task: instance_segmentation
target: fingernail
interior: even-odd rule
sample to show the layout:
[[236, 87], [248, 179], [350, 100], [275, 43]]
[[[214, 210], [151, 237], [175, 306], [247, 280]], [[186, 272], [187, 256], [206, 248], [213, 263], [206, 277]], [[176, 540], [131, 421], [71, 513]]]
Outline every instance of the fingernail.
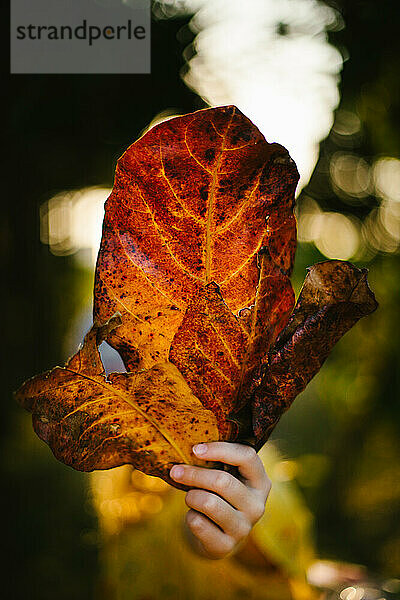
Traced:
[[193, 452], [198, 456], [206, 454], [207, 450], [208, 449], [206, 444], [200, 444], [193, 446]]
[[175, 479], [180, 479], [183, 475], [184, 471], [183, 467], [177, 466], [173, 466], [170, 472], [170, 476]]

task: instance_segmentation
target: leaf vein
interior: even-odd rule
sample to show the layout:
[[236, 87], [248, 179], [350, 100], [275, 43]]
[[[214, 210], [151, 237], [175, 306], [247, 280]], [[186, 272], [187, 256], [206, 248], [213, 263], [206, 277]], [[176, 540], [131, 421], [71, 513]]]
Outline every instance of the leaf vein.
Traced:
[[176, 200], [186, 213], [196, 222], [201, 225], [203, 225], [205, 221], [196, 217], [187, 207], [182, 200], [177, 195], [172, 185], [168, 176], [166, 175], [162, 153], [162, 147], [160, 142], [160, 152], [161, 172], [163, 177], [166, 181], [172, 193]]
[[122, 248], [127, 257], [135, 268], [139, 271], [149, 284], [163, 296], [170, 302], [174, 305], [178, 305], [181, 310], [183, 308], [174, 300], [173, 300], [163, 292], [160, 288], [155, 285], [145, 273], [143, 268], [136, 264], [126, 250], [125, 246], [123, 244], [118, 231], [117, 236], [120, 242]]
[[[112, 394], [120, 398], [131, 406], [147, 421], [161, 434], [174, 449], [184, 462], [190, 462], [190, 458], [185, 456], [186, 455], [170, 436], [157, 422], [157, 421], [140, 408], [141, 407], [128, 397], [114, 388], [111, 388]], [[108, 391], [110, 391], [110, 385], [106, 383], [103, 383], [86, 375], [76, 372], [67, 368], [65, 369], [78, 376], [90, 381], [96, 385], [104, 388]]]
[[211, 364], [214, 371], [219, 374], [222, 378], [226, 380], [230, 387], [234, 390], [236, 386], [230, 378], [226, 376], [220, 368], [216, 366], [215, 362], [211, 359], [197, 343], [195, 343], [195, 346], [199, 352], [201, 354], [205, 357], [207, 361]]
[[244, 263], [242, 263], [237, 270], [232, 273], [227, 277], [219, 284], [220, 286], [228, 282], [229, 281], [239, 273], [253, 258], [259, 251], [262, 245], [263, 241], [263, 239], [261, 239], [258, 244], [255, 250], [249, 256]]
[[210, 322], [210, 327], [214, 330], [218, 337], [222, 342], [224, 346], [229, 354], [234, 364], [239, 368], [240, 368], [240, 364], [232, 352], [231, 349], [225, 339], [221, 334], [214, 324]]
[[215, 194], [218, 182], [218, 171], [221, 164], [225, 143], [235, 112], [235, 109], [233, 109], [230, 119], [225, 131], [222, 141], [219, 156], [215, 164], [215, 167], [212, 174], [212, 178], [208, 193], [208, 197], [206, 234], [205, 245], [206, 255], [205, 259], [206, 279], [206, 283], [211, 282], [212, 258], [212, 239], [213, 235], [212, 226], [212, 220], [214, 209]]
[[172, 251], [168, 241], [164, 235], [161, 229], [157, 223], [155, 217], [145, 199], [139, 187], [138, 186], [138, 191], [143, 202], [148, 210], [154, 227], [164, 244], [167, 250], [171, 257], [176, 263], [184, 273], [193, 279], [200, 281], [203, 280], [199, 277], [198, 277], [187, 271], [185, 267]]
[[261, 175], [261, 171], [248, 197], [242, 204], [242, 205], [236, 214], [226, 223], [222, 225], [218, 228], [216, 228], [216, 234], [219, 235], [226, 231], [235, 221], [239, 219], [244, 211], [248, 206], [253, 198], [254, 194], [259, 186]]

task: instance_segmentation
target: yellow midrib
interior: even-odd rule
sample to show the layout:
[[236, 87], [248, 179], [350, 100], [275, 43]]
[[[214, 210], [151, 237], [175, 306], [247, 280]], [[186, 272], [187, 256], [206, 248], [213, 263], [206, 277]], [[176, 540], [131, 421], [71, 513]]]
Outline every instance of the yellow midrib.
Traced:
[[186, 456], [183, 451], [163, 428], [159, 425], [155, 419], [154, 419], [141, 409], [139, 405], [134, 402], [127, 396], [115, 389], [110, 385], [96, 380], [86, 375], [64, 367], [63, 369], [85, 379], [86, 379], [110, 392], [111, 391], [113, 395], [117, 396], [134, 408], [145, 420], [152, 424], [157, 431], [164, 437], [182, 459], [186, 463], [191, 463], [190, 458]]
[[261, 283], [264, 277], [265, 273], [265, 261], [261, 259], [261, 264], [259, 274], [259, 280], [256, 292], [255, 301], [253, 308], [250, 331], [248, 335], [248, 341], [246, 350], [243, 361], [241, 366], [240, 381], [237, 392], [236, 400], [237, 398], [238, 400], [242, 390], [244, 377], [246, 373], [248, 365], [249, 359], [252, 353], [252, 345], [254, 340], [255, 334], [255, 329], [257, 321], [258, 311], [260, 299]]
[[206, 234], [205, 257], [205, 272], [206, 284], [210, 283], [211, 279], [212, 257], [212, 241], [214, 232], [212, 227], [215, 202], [215, 193], [218, 181], [219, 170], [225, 146], [226, 139], [235, 113], [233, 109], [231, 117], [224, 133], [218, 158], [215, 164], [209, 189], [207, 200], [207, 213]]

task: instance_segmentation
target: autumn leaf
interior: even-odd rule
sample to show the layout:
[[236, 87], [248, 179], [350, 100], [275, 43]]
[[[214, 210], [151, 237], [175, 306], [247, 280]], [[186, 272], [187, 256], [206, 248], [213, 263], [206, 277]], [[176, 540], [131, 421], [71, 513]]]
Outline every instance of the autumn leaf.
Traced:
[[268, 143], [256, 127], [236, 107], [229, 106], [202, 110], [172, 119], [155, 126], [131, 146], [118, 161], [113, 191], [106, 203], [102, 242], [98, 258], [95, 283], [94, 317], [103, 323], [117, 310], [123, 315], [123, 325], [110, 335], [109, 341], [120, 353], [129, 371], [137, 364], [147, 368], [160, 360], [167, 360], [172, 340], [181, 323], [188, 304], [210, 281], [217, 283], [226, 304], [233, 313], [254, 304], [258, 279], [257, 255], [261, 247], [267, 247], [273, 260], [287, 274], [291, 272], [296, 242], [296, 228], [293, 214], [294, 192], [298, 179], [297, 168], [282, 145]]
[[[58, 459], [79, 470], [103, 469], [129, 463], [149, 474], [158, 475], [175, 486], [167, 474], [175, 462], [197, 463], [190, 449], [194, 443], [215, 440], [236, 440], [261, 448], [281, 416], [322, 365], [337, 340], [361, 318], [375, 310], [377, 303], [366, 282], [366, 272], [344, 261], [327, 261], [311, 267], [294, 310], [294, 296], [290, 280], [296, 242], [296, 226], [293, 214], [294, 194], [298, 173], [286, 150], [277, 144], [268, 144], [255, 126], [233, 106], [202, 110], [158, 124], [132, 145], [118, 161], [114, 186], [106, 205], [101, 246], [96, 267], [94, 298], [94, 324], [77, 354], [62, 368], [55, 368], [26, 382], [16, 393], [17, 400], [32, 413], [35, 431], [51, 448]], [[129, 372], [105, 376], [97, 347], [105, 339], [118, 350]]]
[[294, 295], [289, 279], [272, 260], [266, 248], [259, 252], [259, 278], [254, 305], [237, 318], [225, 303], [218, 286], [214, 283], [208, 284], [189, 304], [181, 324], [173, 339], [169, 357], [170, 361], [176, 365], [202, 404], [216, 415], [221, 439], [234, 439], [239, 432], [241, 422], [235, 416], [245, 405], [248, 399], [247, 392], [250, 377], [254, 378], [269, 348], [288, 319], [294, 303]]
[[349, 262], [332, 260], [316, 264], [310, 267], [291, 318], [268, 357], [268, 363], [264, 365], [261, 377], [256, 379], [250, 392], [253, 396], [252, 403], [253, 429], [255, 436], [255, 444], [258, 449], [263, 445], [281, 416], [289, 407], [295, 398], [319, 370], [335, 344], [358, 320], [374, 311], [378, 306], [376, 300], [367, 283], [367, 270], [357, 268]]
[[129, 373], [114, 373], [106, 377], [97, 346], [122, 322], [120, 316], [114, 316], [102, 327], [94, 325], [85, 338], [82, 348], [62, 367], [57, 367], [25, 382], [16, 393], [16, 400], [33, 415], [33, 425], [37, 435], [50, 446], [56, 458], [77, 470], [90, 471], [97, 469], [106, 469], [128, 463], [149, 474], [159, 476], [171, 484], [176, 485], [169, 477], [169, 471], [173, 464], [182, 462], [200, 465], [191, 451], [192, 445], [198, 442], [219, 440], [214, 413], [204, 408], [192, 392], [175, 366], [166, 362], [158, 363], [148, 370]]
[[237, 318], [226, 305], [216, 284], [211, 282], [191, 301], [171, 346], [170, 359], [178, 368], [193, 391], [203, 404], [215, 414], [222, 439], [235, 438], [235, 430], [227, 419], [235, 410], [235, 403], [240, 381], [240, 367], [247, 344], [248, 334]]

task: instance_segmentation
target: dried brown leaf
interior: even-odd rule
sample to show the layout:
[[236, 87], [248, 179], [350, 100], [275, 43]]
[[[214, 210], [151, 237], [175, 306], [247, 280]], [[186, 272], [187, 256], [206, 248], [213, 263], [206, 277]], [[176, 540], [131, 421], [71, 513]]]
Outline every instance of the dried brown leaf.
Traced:
[[378, 306], [373, 294], [368, 286], [366, 269], [359, 269], [350, 263], [336, 260], [332, 260], [316, 264], [310, 267], [294, 311], [287, 326], [281, 334], [268, 358], [268, 364], [263, 366], [261, 380], [256, 382], [251, 391], [253, 398], [252, 412], [253, 416], [253, 427], [258, 448], [262, 446], [279, 419], [320, 368], [335, 344], [358, 320], [374, 311]]
[[16, 398], [21, 405], [32, 413], [34, 428], [39, 437], [49, 445], [57, 459], [78, 470], [89, 471], [96, 469], [106, 469], [128, 463], [149, 474], [160, 476], [169, 483], [176, 485], [169, 477], [169, 470], [174, 463], [200, 464], [191, 451], [192, 445], [198, 442], [219, 440], [219, 436], [215, 418], [211, 411], [205, 409], [193, 394], [176, 367], [168, 362], [158, 363], [148, 370], [129, 373], [113, 373], [106, 378], [97, 346], [122, 322], [120, 316], [114, 316], [104, 327], [93, 326], [85, 338], [82, 348], [62, 367], [56, 367], [25, 382], [16, 393]]

